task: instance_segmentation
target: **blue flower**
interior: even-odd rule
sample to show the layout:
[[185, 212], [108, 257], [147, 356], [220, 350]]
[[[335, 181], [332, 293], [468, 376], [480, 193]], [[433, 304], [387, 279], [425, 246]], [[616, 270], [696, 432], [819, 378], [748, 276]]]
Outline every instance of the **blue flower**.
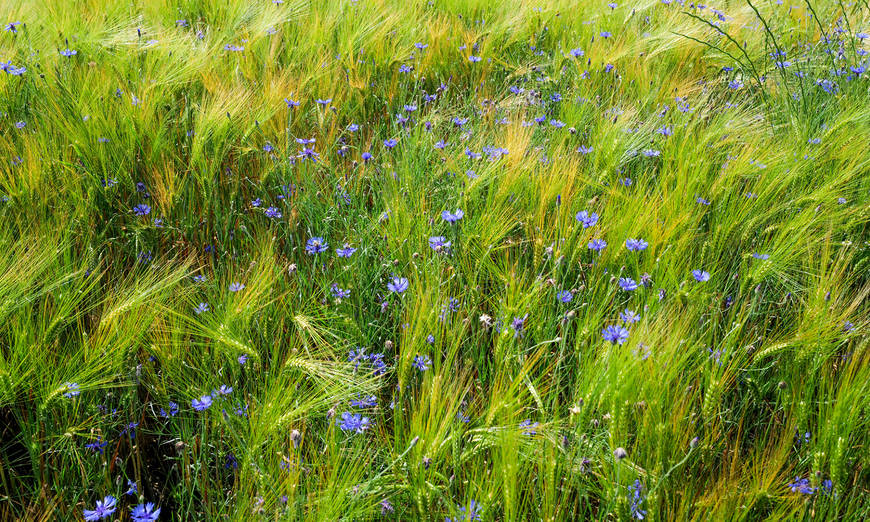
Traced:
[[619, 316], [622, 321], [628, 324], [631, 324], [639, 321], [640, 317], [637, 313], [629, 309], [625, 309]]
[[571, 302], [574, 296], [572, 292], [568, 290], [563, 290], [557, 293], [557, 299], [563, 303], [567, 303]]
[[708, 272], [698, 269], [696, 269], [691, 272], [695, 280], [699, 282], [705, 282], [710, 279], [710, 275]]
[[590, 250], [596, 251], [600, 251], [604, 249], [607, 245], [606, 241], [602, 239], [598, 238], [591, 241], [587, 245]]
[[139, 204], [135, 206], [134, 205], [133, 210], [134, 214], [138, 216], [145, 216], [149, 214], [151, 210], [150, 206], [146, 204]]
[[629, 331], [623, 327], [618, 325], [610, 325], [602, 330], [602, 335], [605, 340], [614, 344], [618, 344], [622, 345], [627, 339], [629, 335]]
[[197, 411], [203, 411], [209, 408], [212, 404], [213, 398], [209, 395], [205, 395], [197, 399], [193, 399], [191, 403], [193, 408]]
[[238, 282], [234, 282], [229, 285], [229, 291], [232, 292], [238, 292], [245, 288], [245, 284]]
[[597, 213], [593, 212], [589, 212], [584, 210], [578, 212], [575, 216], [578, 222], [582, 224], [584, 229], [589, 228], [595, 225], [598, 221], [599, 217]]
[[417, 355], [414, 359], [412, 365], [416, 368], [421, 372], [423, 372], [429, 368], [431, 364], [431, 360], [428, 356], [422, 355]]
[[60, 54], [65, 57], [70, 57], [77, 54], [77, 50], [72, 50], [67, 48], [67, 49], [62, 50], [61, 49]]
[[338, 257], [345, 258], [350, 258], [357, 249], [352, 247], [346, 242], [342, 248], [336, 249], [336, 253]]
[[442, 210], [441, 216], [443, 220], [449, 223], [454, 223], [458, 221], [464, 217], [464, 211], [458, 209], [453, 212], [446, 210]]
[[384, 140], [383, 145], [388, 148], [391, 149], [395, 147], [398, 143], [398, 141], [394, 139], [386, 139], [388, 140]]
[[641, 239], [626, 239], [626, 246], [629, 251], [641, 251], [647, 248], [648, 244], [645, 240]]
[[194, 312], [198, 315], [204, 312], [206, 312], [210, 310], [210, 306], [206, 303], [204, 302], [200, 302], [196, 308], [195, 307]]
[[388, 290], [392, 292], [401, 294], [407, 290], [409, 286], [409, 281], [405, 278], [394, 277], [390, 281], [387, 286]]
[[78, 396], [80, 393], [80, 387], [78, 383], [72, 382], [66, 382], [65, 385], [65, 391], [62, 395], [67, 398], [72, 398]]
[[534, 429], [540, 424], [537, 422], [532, 422], [531, 419], [526, 419], [520, 423], [519, 427], [521, 428], [524, 435], [534, 435], [538, 432]]
[[307, 240], [305, 251], [310, 255], [320, 254], [328, 249], [328, 243], [321, 237], [312, 237]]
[[433, 236], [429, 238], [429, 244], [430, 248], [436, 252], [442, 252], [446, 250], [450, 247], [451, 243], [450, 241], [446, 241], [444, 236]]
[[282, 217], [282, 213], [281, 212], [278, 208], [270, 206], [266, 209], [264, 213], [265, 215], [266, 216], [270, 218], [277, 219]]
[[514, 317], [511, 323], [511, 327], [514, 331], [514, 338], [521, 337], [523, 336], [524, 330], [525, 322], [528, 317], [528, 314], [526, 314], [522, 317]]
[[97, 501], [96, 506], [94, 510], [83, 510], [84, 519], [89, 522], [95, 521], [111, 516], [116, 510], [116, 500], [113, 496], [108, 495], [101, 501]]
[[815, 493], [816, 489], [810, 486], [810, 481], [806, 478], [796, 477], [794, 482], [787, 485], [791, 488], [791, 492], [799, 492], [806, 495], [811, 495]]
[[622, 290], [627, 291], [631, 291], [635, 290], [639, 287], [638, 283], [631, 278], [623, 277], [618, 279], [618, 284]]
[[140, 504], [134, 507], [131, 511], [131, 519], [135, 522], [155, 522], [158, 518], [161, 510], [158, 506], [156, 509], [153, 503], [150, 502], [145, 504]]
[[769, 255], [767, 254], [753, 253], [752, 256], [756, 259], [763, 260], [767, 260], [769, 257]]
[[343, 412], [340, 419], [337, 420], [336, 424], [344, 431], [349, 431], [357, 433], [362, 433], [369, 427], [370, 421], [368, 417], [365, 417], [359, 414], [354, 414], [350, 412]]

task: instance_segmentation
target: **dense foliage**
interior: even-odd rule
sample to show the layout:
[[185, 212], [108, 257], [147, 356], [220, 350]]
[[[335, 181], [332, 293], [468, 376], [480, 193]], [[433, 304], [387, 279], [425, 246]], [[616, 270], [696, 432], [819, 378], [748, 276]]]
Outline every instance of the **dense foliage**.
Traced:
[[870, 5], [864, 0], [724, 1], [716, 7], [677, 0], [499, 0], [155, 0], [55, 2], [0, 0], [0, 310], [0, 518], [32, 520], [293, 520], [866, 519], [870, 514], [870, 303], [870, 76]]

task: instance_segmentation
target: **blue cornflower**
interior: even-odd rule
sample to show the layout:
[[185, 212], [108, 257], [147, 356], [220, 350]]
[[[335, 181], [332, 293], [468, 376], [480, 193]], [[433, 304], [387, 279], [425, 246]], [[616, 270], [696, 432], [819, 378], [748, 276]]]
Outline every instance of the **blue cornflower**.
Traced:
[[62, 50], [61, 49], [60, 54], [65, 57], [70, 57], [77, 54], [77, 50], [72, 50], [67, 48], [67, 49]]
[[641, 483], [639, 479], [636, 479], [633, 485], [628, 488], [631, 493], [630, 500], [630, 511], [632, 517], [638, 520], [642, 520], [646, 517], [647, 511], [641, 508], [644, 498], [642, 494], [643, 485]]
[[522, 317], [514, 317], [511, 323], [511, 327], [514, 331], [514, 338], [521, 337], [523, 336], [524, 330], [525, 322], [528, 317], [528, 314], [526, 314]]
[[563, 303], [567, 303], [571, 302], [574, 296], [572, 292], [568, 290], [563, 290], [557, 293], [557, 299]]
[[524, 435], [534, 435], [538, 432], [534, 429], [540, 424], [537, 422], [532, 422], [531, 419], [526, 419], [519, 424], [520, 429], [521, 428]]
[[479, 521], [481, 520], [480, 507], [477, 501], [471, 500], [468, 506], [457, 506], [459, 515], [454, 519], [446, 518], [444, 522], [456, 522]]
[[815, 493], [816, 489], [810, 486], [810, 481], [806, 478], [796, 477], [794, 482], [787, 485], [791, 488], [791, 492], [799, 492], [806, 495], [811, 495]]
[[602, 335], [605, 340], [614, 344], [618, 344], [622, 345], [627, 339], [629, 335], [629, 331], [625, 328], [619, 325], [612, 325], [605, 327], [602, 331]]
[[192, 399], [192, 407], [197, 411], [203, 411], [209, 408], [212, 404], [213, 398], [209, 395], [205, 395], [197, 399]]
[[331, 288], [331, 292], [334, 298], [339, 299], [343, 299], [349, 297], [352, 291], [340, 288], [337, 284], [333, 284]]
[[78, 383], [72, 382], [66, 382], [65, 385], [65, 391], [62, 395], [67, 398], [72, 398], [78, 396], [80, 393], [80, 387]]
[[476, 63], [481, 61], [482, 59], [481, 57], [473, 55], [470, 55], [468, 58], [469, 61], [473, 63]]
[[383, 141], [383, 145], [388, 148], [391, 149], [395, 147], [398, 143], [398, 141], [394, 139], [388, 139]]
[[26, 122], [22, 121], [19, 121], [14, 124], [14, 126], [18, 129], [22, 129], [26, 126]]
[[151, 211], [151, 207], [146, 204], [139, 204], [133, 207], [133, 211], [136, 216], [144, 216], [148, 215]]
[[635, 290], [639, 287], [638, 283], [631, 278], [623, 277], [618, 279], [618, 284], [622, 290], [627, 291], [631, 291]]
[[377, 404], [377, 398], [373, 395], [365, 397], [358, 395], [358, 399], [351, 400], [350, 404], [355, 407], [366, 409], [367, 408], [374, 408]]
[[423, 372], [429, 368], [431, 364], [431, 360], [428, 356], [422, 355], [417, 355], [414, 359], [412, 365], [416, 368], [421, 372]]
[[332, 100], [332, 98], [328, 98], [326, 99], [316, 99], [316, 103], [324, 106], [330, 104]]
[[206, 312], [210, 310], [210, 306], [206, 303], [204, 302], [200, 302], [196, 308], [195, 307], [194, 312], [198, 315], [204, 312]]
[[347, 243], [345, 243], [342, 248], [336, 249], [336, 253], [338, 257], [345, 258], [350, 258], [357, 249], [353, 247]]
[[637, 313], [629, 309], [625, 309], [624, 311], [619, 314], [620, 319], [627, 324], [631, 324], [639, 321], [640, 317]]
[[234, 282], [229, 285], [229, 291], [232, 292], [238, 292], [245, 288], [245, 284], [238, 282]]
[[640, 251], [644, 250], [648, 247], [648, 243], [642, 239], [626, 239], [626, 246], [629, 251]]
[[86, 444], [84, 448], [103, 454], [105, 446], [107, 446], [108, 442], [102, 440], [102, 438], [98, 436], [96, 441]]
[[178, 413], [179, 409], [177, 403], [170, 401], [168, 404], [169, 409], [168, 411], [162, 408], [161, 407], [160, 414], [161, 416], [166, 418], [173, 417]]
[[755, 259], [766, 260], [770, 257], [768, 254], [754, 253], [752, 255]]
[[138, 492], [138, 487], [135, 481], [132, 481], [128, 479], [127, 481], [128, 487], [127, 491], [123, 494], [135, 496]]
[[153, 503], [150, 502], [145, 504], [140, 504], [134, 507], [131, 511], [131, 519], [135, 522], [156, 522], [162, 509], [158, 507], [156, 509]]
[[707, 272], [700, 269], [696, 269], [691, 272], [695, 280], [699, 282], [707, 282], [710, 278], [710, 274]]
[[612, 36], [612, 33], [608, 31], [603, 31], [599, 33], [602, 38], [608, 38]]
[[394, 277], [390, 281], [387, 286], [388, 290], [392, 292], [401, 294], [407, 290], [409, 286], [409, 281], [405, 278]]
[[274, 219], [278, 219], [282, 217], [282, 213], [281, 212], [278, 208], [270, 206], [266, 209], [264, 213], [266, 217], [272, 218]]
[[593, 147], [590, 147], [582, 145], [578, 147], [577, 152], [578, 152], [585, 155], [590, 153], [594, 151]]
[[449, 223], [454, 223], [458, 221], [464, 217], [464, 211], [458, 209], [453, 212], [446, 210], [442, 210], [441, 216], [443, 220]]
[[583, 228], [589, 228], [595, 225], [598, 221], [599, 217], [597, 213], [593, 212], [589, 212], [585, 210], [582, 210], [577, 213], [575, 217], [583, 226]]
[[450, 241], [446, 241], [444, 236], [433, 236], [429, 238], [429, 244], [430, 248], [436, 252], [441, 252], [446, 250], [450, 247], [451, 243]]
[[328, 243], [322, 237], [316, 236], [308, 239], [305, 250], [309, 255], [313, 255], [321, 253], [328, 249]]
[[589, 242], [587, 246], [591, 250], [596, 251], [600, 251], [604, 249], [607, 245], [606, 241], [600, 238], [596, 238]]
[[84, 519], [89, 522], [95, 521], [111, 516], [116, 510], [116, 499], [110, 495], [106, 495], [102, 501], [97, 501], [96, 506], [94, 510], [83, 510]]
[[343, 412], [340, 419], [337, 420], [337, 425], [344, 431], [349, 431], [357, 433], [362, 433], [369, 427], [370, 421], [368, 417], [365, 417], [359, 414], [354, 414], [350, 412]]
[[284, 99], [285, 103], [287, 104], [288, 108], [293, 108], [298, 107], [300, 103], [291, 99], [285, 98]]
[[570, 55], [575, 58], [577, 58], [581, 57], [585, 54], [583, 50], [579, 48], [575, 48], [570, 51]]

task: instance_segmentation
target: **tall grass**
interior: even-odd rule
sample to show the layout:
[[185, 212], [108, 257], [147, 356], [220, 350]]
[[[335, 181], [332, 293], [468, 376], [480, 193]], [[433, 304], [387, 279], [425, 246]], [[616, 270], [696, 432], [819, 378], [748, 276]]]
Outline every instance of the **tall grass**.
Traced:
[[140, 504], [151, 502], [162, 520], [581, 520], [702, 520], [865, 519], [870, 515], [870, 351], [868, 346], [870, 137], [870, 6], [865, 2], [728, 2], [717, 7], [679, 1], [569, 2], [210, 0], [32, 2], [0, 0], [5, 27], [0, 37], [0, 322], [0, 519], [81, 521], [109, 495], [115, 520], [148, 520]]

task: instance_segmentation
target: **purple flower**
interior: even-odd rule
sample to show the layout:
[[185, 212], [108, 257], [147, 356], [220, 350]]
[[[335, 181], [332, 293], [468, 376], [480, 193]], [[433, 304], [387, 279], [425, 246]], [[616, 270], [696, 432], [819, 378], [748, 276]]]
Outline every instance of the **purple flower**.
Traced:
[[394, 139], [388, 139], [383, 141], [383, 145], [388, 148], [391, 149], [395, 147], [398, 143], [398, 141]]
[[264, 213], [267, 217], [275, 219], [278, 219], [282, 217], [282, 213], [281, 212], [278, 208], [270, 206], [266, 209]]
[[336, 253], [338, 257], [345, 258], [350, 258], [357, 249], [352, 247], [347, 243], [345, 243], [342, 248], [336, 249]]
[[607, 245], [606, 241], [602, 239], [598, 238], [593, 240], [588, 243], [588, 249], [595, 251], [600, 251], [604, 249]]
[[134, 507], [131, 511], [131, 519], [135, 522], [156, 522], [162, 509], [158, 507], [156, 509], [153, 503], [150, 502], [145, 504], [140, 504]]
[[753, 253], [752, 256], [756, 259], [763, 260], [767, 260], [769, 257], [769, 255], [767, 254]]
[[392, 292], [400, 294], [404, 292], [408, 289], [409, 285], [409, 280], [405, 278], [393, 277], [386, 287]]
[[525, 322], [528, 317], [528, 314], [526, 314], [522, 317], [514, 317], [511, 323], [511, 327], [514, 331], [514, 338], [521, 337], [523, 336], [524, 330]]
[[641, 239], [626, 239], [626, 246], [629, 251], [641, 251], [647, 248], [648, 244], [645, 240]]
[[72, 50], [67, 48], [67, 49], [62, 50], [61, 49], [60, 54], [65, 57], [70, 57], [77, 54], [77, 50]]
[[522, 430], [522, 434], [531, 436], [536, 434], [538, 432], [534, 429], [540, 424], [537, 422], [532, 422], [531, 419], [526, 419], [520, 423], [519, 426]]
[[213, 398], [209, 395], [205, 395], [197, 399], [192, 399], [192, 407], [197, 411], [203, 411], [209, 408], [212, 404]]
[[625, 309], [624, 311], [619, 314], [620, 319], [627, 324], [631, 324], [639, 321], [640, 317], [637, 313], [629, 309]]
[[579, 48], [575, 48], [570, 51], [570, 55], [575, 58], [578, 58], [584, 56], [584, 52], [583, 50]]
[[308, 239], [305, 250], [310, 255], [315, 255], [323, 252], [328, 249], [328, 243], [321, 237], [316, 236]]
[[72, 398], [78, 396], [80, 393], [80, 388], [78, 383], [72, 382], [66, 382], [65, 385], [65, 391], [62, 395], [67, 398]]
[[449, 223], [454, 223], [458, 221], [464, 217], [464, 211], [458, 209], [453, 212], [446, 210], [442, 211], [441, 216], [443, 220]]
[[144, 216], [148, 215], [151, 211], [151, 207], [146, 204], [139, 204], [133, 207], [133, 213], [137, 216]]
[[116, 510], [116, 500], [113, 496], [108, 495], [101, 501], [97, 501], [96, 506], [94, 510], [83, 510], [84, 519], [89, 522], [95, 521], [111, 516]]
[[557, 293], [557, 298], [560, 302], [568, 304], [574, 297], [572, 292], [568, 290], [563, 290]]
[[450, 241], [446, 241], [444, 236], [433, 236], [429, 238], [429, 244], [430, 248], [436, 252], [442, 252], [446, 250], [450, 247], [451, 243]]
[[701, 282], [705, 282], [710, 279], [710, 275], [708, 272], [698, 269], [691, 271], [692, 275], [696, 281]]
[[340, 419], [335, 422], [343, 431], [349, 431], [357, 433], [363, 433], [368, 428], [370, 421], [368, 417], [365, 417], [359, 414], [354, 414], [350, 412], [343, 412]]
[[431, 364], [431, 360], [428, 356], [422, 355], [417, 355], [414, 359], [412, 365], [416, 368], [421, 372], [423, 372], [429, 368]]
[[575, 216], [578, 222], [582, 224], [584, 229], [589, 228], [595, 225], [598, 221], [599, 217], [597, 213], [593, 212], [589, 212], [584, 210], [578, 212]]
[[629, 335], [629, 331], [625, 328], [619, 325], [612, 325], [605, 327], [602, 331], [602, 335], [605, 340], [614, 344], [618, 344], [622, 345], [627, 339]]
[[229, 285], [229, 291], [234, 292], [238, 292], [245, 288], [245, 284], [238, 282], [234, 282]]
[[618, 280], [619, 287], [625, 291], [631, 291], [635, 290], [639, 287], [638, 283], [631, 278], [623, 277]]

